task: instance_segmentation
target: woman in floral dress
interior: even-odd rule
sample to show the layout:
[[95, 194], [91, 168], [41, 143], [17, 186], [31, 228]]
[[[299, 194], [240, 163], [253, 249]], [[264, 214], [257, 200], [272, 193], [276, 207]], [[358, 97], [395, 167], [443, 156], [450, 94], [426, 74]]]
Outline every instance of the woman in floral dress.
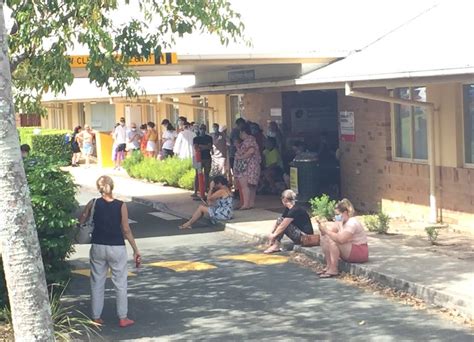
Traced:
[[241, 197], [240, 198], [241, 205], [239, 210], [245, 210], [252, 209], [255, 203], [256, 192], [261, 170], [261, 157], [258, 145], [255, 138], [251, 134], [250, 125], [246, 124], [240, 129], [240, 137], [242, 142], [238, 147], [234, 163], [234, 176], [239, 184]]

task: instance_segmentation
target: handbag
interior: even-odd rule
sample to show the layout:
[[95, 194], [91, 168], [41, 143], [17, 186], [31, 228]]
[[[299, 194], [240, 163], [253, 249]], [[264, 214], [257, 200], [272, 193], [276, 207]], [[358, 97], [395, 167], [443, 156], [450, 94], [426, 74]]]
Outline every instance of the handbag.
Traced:
[[318, 234], [302, 234], [301, 239], [301, 246], [304, 247], [308, 247], [319, 246], [320, 244], [320, 235]]
[[79, 244], [90, 244], [92, 239], [92, 233], [94, 230], [94, 223], [93, 219], [95, 208], [96, 203], [96, 199], [94, 199], [88, 219], [85, 223], [79, 226], [79, 229], [77, 234], [76, 235], [76, 242]]

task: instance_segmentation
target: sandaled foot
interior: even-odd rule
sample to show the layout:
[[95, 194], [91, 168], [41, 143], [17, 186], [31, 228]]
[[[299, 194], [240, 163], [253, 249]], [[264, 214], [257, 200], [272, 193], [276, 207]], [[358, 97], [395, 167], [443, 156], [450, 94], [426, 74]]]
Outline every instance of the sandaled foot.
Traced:
[[339, 276], [339, 274], [324, 273], [320, 275], [319, 278], [323, 279], [334, 278]]
[[184, 224], [177, 227], [180, 229], [192, 229], [192, 226], [188, 224]]
[[316, 272], [317, 275], [321, 275], [327, 272], [327, 270], [328, 269], [324, 268], [320, 271]]
[[270, 254], [274, 253], [281, 252], [281, 248], [280, 247], [276, 247], [272, 246], [268, 248], [262, 253], [266, 254]]

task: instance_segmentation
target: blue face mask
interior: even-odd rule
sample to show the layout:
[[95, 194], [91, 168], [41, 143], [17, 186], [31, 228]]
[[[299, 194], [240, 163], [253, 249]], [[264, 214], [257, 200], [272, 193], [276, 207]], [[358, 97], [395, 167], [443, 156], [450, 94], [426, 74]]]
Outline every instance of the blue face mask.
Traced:
[[335, 215], [335, 221], [337, 222], [341, 222], [343, 219], [342, 214], [337, 214], [339, 215]]

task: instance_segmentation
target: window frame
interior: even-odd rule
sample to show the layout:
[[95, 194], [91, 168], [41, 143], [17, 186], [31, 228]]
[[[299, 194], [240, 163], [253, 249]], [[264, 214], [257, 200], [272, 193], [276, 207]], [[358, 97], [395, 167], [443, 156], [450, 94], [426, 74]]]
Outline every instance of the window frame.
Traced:
[[[401, 157], [397, 156], [398, 131], [396, 117], [396, 108], [397, 104], [391, 102], [391, 130], [392, 136], [391, 140], [392, 146], [391, 153], [393, 161], [411, 163], [422, 164], [427, 165], [429, 161], [429, 154], [427, 146], [427, 159], [422, 159], [414, 158], [415, 152], [415, 133], [414, 128], [415, 120], [414, 109], [415, 105], [410, 105], [410, 140], [411, 158], [405, 157]], [[391, 90], [390, 95], [395, 98], [400, 98], [396, 93], [398, 89], [405, 88], [409, 88], [410, 100], [413, 98], [413, 89], [418, 88], [425, 88], [425, 92], [427, 88], [425, 85], [421, 85], [417, 86], [398, 87]], [[427, 128], [426, 137], [428, 147], [428, 126]]]
[[464, 87], [468, 85], [474, 85], [474, 82], [470, 82], [466, 83], [462, 83], [461, 88], [461, 102], [462, 124], [462, 143], [463, 167], [465, 168], [474, 169], [474, 160], [471, 162], [467, 162], [466, 153], [466, 119], [465, 106], [464, 91]]

